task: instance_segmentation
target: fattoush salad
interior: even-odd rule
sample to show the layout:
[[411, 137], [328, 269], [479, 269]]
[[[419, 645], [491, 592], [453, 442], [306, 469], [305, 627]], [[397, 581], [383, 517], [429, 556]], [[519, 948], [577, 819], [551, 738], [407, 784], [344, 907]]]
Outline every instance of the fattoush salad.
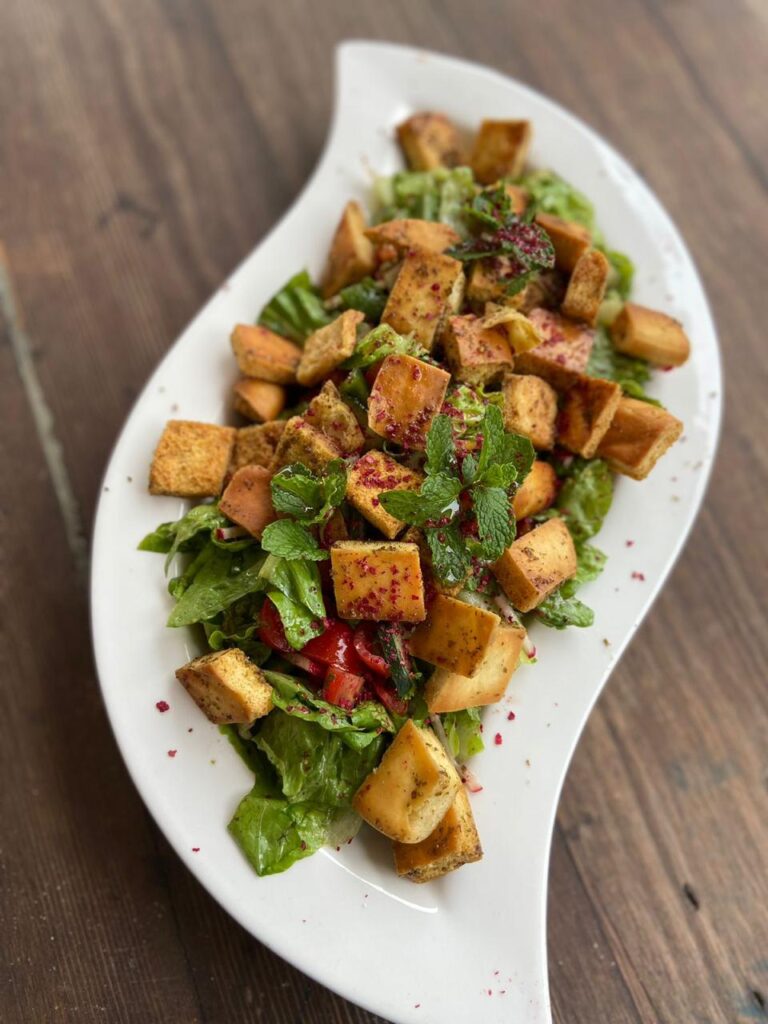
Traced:
[[231, 819], [230, 832], [259, 875], [280, 872], [326, 845], [349, 842], [364, 821], [392, 840], [395, 871], [414, 882], [430, 881], [483, 856], [468, 794], [482, 789], [467, 763], [483, 747], [481, 709], [501, 700], [517, 666], [535, 660], [526, 630], [533, 621], [556, 629], [591, 626], [594, 616], [576, 591], [604, 570], [605, 556], [592, 542], [611, 504], [615, 473], [642, 480], [682, 431], [683, 424], [644, 391], [653, 368], [684, 364], [690, 343], [679, 321], [629, 300], [634, 267], [626, 256], [607, 247], [589, 200], [556, 174], [526, 165], [533, 125], [523, 120], [485, 120], [469, 144], [446, 116], [424, 111], [399, 124], [397, 135], [408, 168], [375, 182], [368, 213], [354, 200], [343, 207], [319, 285], [300, 271], [265, 305], [255, 324], [235, 324], [230, 340], [240, 378], [234, 386], [232, 409], [250, 425], [232, 426], [173, 420], [165, 426], [151, 465], [149, 491], [199, 501], [179, 521], [160, 525], [139, 546], [165, 554], [173, 606], [167, 625], [197, 628], [208, 652], [179, 668], [175, 676], [210, 721], [224, 728], [255, 778]]

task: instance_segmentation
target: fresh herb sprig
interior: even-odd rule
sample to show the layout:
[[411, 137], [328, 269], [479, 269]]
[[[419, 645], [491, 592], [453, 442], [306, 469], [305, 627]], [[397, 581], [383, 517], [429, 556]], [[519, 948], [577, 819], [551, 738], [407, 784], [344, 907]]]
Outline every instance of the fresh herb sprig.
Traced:
[[319, 477], [303, 464], [295, 463], [280, 470], [271, 480], [272, 503], [275, 510], [289, 517], [277, 520], [266, 527], [261, 539], [263, 549], [281, 558], [320, 561], [328, 558], [328, 552], [320, 547], [309, 527], [326, 523], [334, 511], [344, 499], [346, 488], [346, 471], [342, 460], [334, 460], [328, 466], [323, 476]]
[[503, 257], [509, 261], [507, 275], [510, 279], [509, 294], [516, 294], [538, 271], [554, 268], [555, 255], [552, 243], [546, 232], [526, 216], [517, 216], [512, 209], [510, 197], [502, 185], [480, 191], [465, 209], [465, 216], [474, 229], [474, 236], [449, 250], [450, 255], [464, 262]]
[[533, 447], [528, 439], [504, 431], [502, 412], [495, 406], [488, 406], [480, 426], [482, 441], [479, 454], [467, 454], [461, 461], [457, 455], [450, 416], [438, 415], [433, 421], [426, 442], [425, 479], [419, 491], [390, 491], [379, 494], [379, 500], [386, 511], [404, 522], [423, 529], [430, 551], [433, 569], [439, 580], [448, 585], [462, 582], [469, 572], [473, 558], [486, 564], [497, 560], [515, 537], [516, 524], [511, 507], [511, 497], [530, 469], [534, 458]]

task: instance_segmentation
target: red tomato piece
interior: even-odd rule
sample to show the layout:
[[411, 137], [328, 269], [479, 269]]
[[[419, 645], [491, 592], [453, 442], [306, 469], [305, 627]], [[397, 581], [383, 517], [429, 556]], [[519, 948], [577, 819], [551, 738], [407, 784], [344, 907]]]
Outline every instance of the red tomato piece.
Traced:
[[272, 601], [267, 598], [263, 603], [260, 614], [259, 637], [265, 644], [274, 649], [285, 653], [294, 651], [287, 640], [279, 613]]
[[372, 676], [370, 682], [374, 689], [378, 699], [390, 712], [401, 716], [406, 714], [408, 709], [408, 703], [397, 695], [391, 684], [383, 681], [380, 677]]
[[383, 677], [389, 677], [390, 673], [389, 666], [384, 658], [377, 652], [378, 646], [375, 640], [373, 626], [369, 623], [362, 623], [354, 630], [353, 641], [356, 652], [366, 667], [375, 673]]
[[335, 666], [329, 666], [326, 673], [322, 694], [325, 700], [340, 707], [347, 709], [353, 709], [359, 700], [366, 680], [360, 675], [345, 671]]
[[295, 652], [284, 652], [285, 660], [299, 668], [315, 680], [324, 677], [326, 670], [326, 666], [299, 653]]
[[313, 638], [302, 648], [301, 653], [308, 657], [328, 665], [356, 674], [362, 674], [364, 666], [357, 654], [353, 641], [353, 631], [349, 625], [339, 620], [326, 619], [326, 627], [324, 632], [319, 636]]

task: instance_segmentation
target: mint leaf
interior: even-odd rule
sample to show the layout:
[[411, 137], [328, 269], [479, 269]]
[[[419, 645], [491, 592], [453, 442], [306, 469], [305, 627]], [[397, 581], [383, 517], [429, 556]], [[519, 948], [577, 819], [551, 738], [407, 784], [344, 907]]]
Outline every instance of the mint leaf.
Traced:
[[447, 585], [459, 584], [465, 580], [471, 565], [469, 554], [459, 528], [454, 522], [444, 527], [430, 527], [425, 529], [425, 537], [429, 547], [433, 571], [440, 581]]
[[520, 435], [505, 432], [498, 460], [502, 464], [513, 464], [517, 473], [517, 482], [521, 483], [529, 473], [535, 459], [535, 450], [529, 439]]
[[454, 514], [456, 510], [451, 508], [463, 488], [460, 479], [441, 474], [426, 477], [419, 492], [400, 490], [383, 492], [378, 496], [381, 504], [387, 512], [404, 522], [417, 526], [422, 526], [431, 521], [438, 520], [449, 514]]
[[505, 489], [500, 487], [476, 486], [473, 490], [474, 509], [477, 520], [480, 543], [480, 556], [490, 562], [495, 562], [514, 539], [515, 523], [511, 510], [509, 497]]
[[307, 528], [299, 523], [289, 519], [282, 519], [274, 522], [265, 527], [261, 541], [263, 549], [279, 557], [289, 559], [308, 559], [312, 561], [320, 561], [329, 558], [328, 552], [320, 548], [317, 542]]
[[346, 471], [342, 460], [335, 460], [326, 467], [325, 474], [322, 479], [301, 463], [294, 463], [280, 470], [271, 480], [272, 503], [276, 511], [289, 515], [307, 525], [321, 523], [327, 520], [332, 512], [344, 499], [346, 488]]
[[433, 420], [426, 441], [426, 472], [430, 474], [454, 472], [456, 467], [456, 458], [451, 419], [448, 415], [438, 414]]
[[499, 462], [504, 442], [504, 431], [503, 416], [501, 410], [495, 406], [489, 406], [486, 410], [481, 426], [483, 441], [478, 463], [476, 480], [480, 480], [487, 469], [493, 464]]
[[503, 185], [481, 191], [465, 209], [465, 214], [476, 230], [475, 237], [450, 249], [448, 254], [464, 262], [503, 256], [510, 258], [512, 276], [517, 277], [531, 272], [554, 267], [555, 255], [552, 243], [547, 233], [535, 223], [517, 216], [512, 212], [510, 200]]

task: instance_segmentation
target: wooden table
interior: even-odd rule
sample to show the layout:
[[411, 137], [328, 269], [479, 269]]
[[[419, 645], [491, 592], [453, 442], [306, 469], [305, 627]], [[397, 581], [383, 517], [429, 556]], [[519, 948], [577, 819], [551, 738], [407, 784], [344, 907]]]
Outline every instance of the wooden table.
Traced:
[[161, 354], [212, 291], [282, 213], [306, 179], [322, 145], [330, 109], [332, 48], [342, 37], [369, 36], [415, 43], [489, 63], [545, 91], [594, 125], [641, 169], [680, 225], [702, 270], [720, 327], [729, 384], [725, 432], [707, 503], [671, 581], [615, 675], [591, 720], [576, 756], [560, 807], [551, 871], [550, 945], [554, 1016], [559, 1023], [750, 1024], [768, 1018], [768, 746], [766, 528], [768, 347], [762, 302], [768, 294], [766, 159], [768, 155], [768, 6], [759, 0], [485, 3], [390, 0], [375, 3], [233, 0], [5, 0], [0, 7], [0, 234], [5, 252], [0, 278], [0, 506], [2, 515], [1, 934], [0, 1019], [5, 1022], [372, 1022], [373, 1018], [314, 984], [243, 932], [200, 888], [160, 837], [127, 777], [108, 728], [94, 676], [87, 620], [86, 572], [93, 510], [107, 456], [128, 409]]

